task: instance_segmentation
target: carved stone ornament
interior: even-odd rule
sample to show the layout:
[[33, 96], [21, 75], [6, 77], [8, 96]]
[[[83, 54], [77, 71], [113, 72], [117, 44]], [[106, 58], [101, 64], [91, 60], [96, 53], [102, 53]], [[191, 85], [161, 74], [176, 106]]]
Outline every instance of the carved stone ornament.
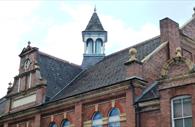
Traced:
[[195, 66], [193, 62], [189, 59], [182, 56], [181, 53], [181, 48], [179, 47], [177, 48], [176, 49], [176, 56], [173, 58], [167, 61], [163, 66], [161, 72], [161, 77], [163, 78], [167, 78], [168, 76], [168, 71], [169, 71], [171, 66], [175, 64], [184, 64], [188, 67], [189, 73], [191, 73], [195, 71]]

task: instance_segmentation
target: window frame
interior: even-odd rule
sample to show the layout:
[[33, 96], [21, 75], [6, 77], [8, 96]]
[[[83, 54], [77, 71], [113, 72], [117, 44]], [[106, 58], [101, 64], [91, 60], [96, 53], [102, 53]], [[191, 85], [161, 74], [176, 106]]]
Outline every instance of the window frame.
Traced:
[[[178, 96], [171, 99], [171, 115], [172, 127], [175, 127], [175, 120], [182, 119], [183, 120], [187, 118], [192, 118], [192, 114], [191, 116], [184, 116], [183, 113], [183, 106], [184, 102], [183, 104], [183, 99], [188, 98], [190, 98], [191, 100], [191, 106], [192, 106], [192, 97], [189, 95], [185, 95], [181, 96]], [[180, 109], [182, 109], [181, 113], [182, 111], [182, 116], [180, 117], [174, 118], [174, 108], [173, 104], [175, 103], [172, 103], [176, 100], [178, 100], [181, 99], [182, 100], [181, 104], [182, 108]], [[185, 127], [185, 124], [184, 121], [182, 126]], [[191, 108], [192, 111], [192, 107]], [[193, 120], [192, 121], [193, 123]]]

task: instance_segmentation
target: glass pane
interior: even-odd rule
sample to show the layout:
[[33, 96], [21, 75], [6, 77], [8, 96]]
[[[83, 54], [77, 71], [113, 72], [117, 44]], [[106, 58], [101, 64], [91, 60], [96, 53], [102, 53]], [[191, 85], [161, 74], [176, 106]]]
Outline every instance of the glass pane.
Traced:
[[109, 127], [120, 127], [120, 122], [111, 122], [113, 123], [109, 123]]
[[182, 110], [181, 99], [176, 99], [178, 100], [174, 100], [173, 103], [173, 110], [174, 118], [181, 117], [182, 117]]
[[54, 123], [52, 123], [51, 122], [50, 127], [56, 127], [58, 126]]
[[101, 54], [102, 41], [98, 39], [95, 44], [96, 44], [95, 47], [95, 51], [97, 54]]
[[93, 127], [102, 127], [103, 122], [102, 119], [102, 114], [100, 112], [96, 112], [93, 117], [92, 126]]
[[192, 118], [186, 118], [185, 120], [184, 118], [185, 127], [192, 127]]
[[66, 120], [64, 120], [62, 124], [62, 127], [69, 127], [70, 123], [70, 121]]
[[120, 121], [120, 116], [113, 116], [109, 117], [109, 122], [113, 122]]
[[93, 41], [92, 40], [88, 40], [87, 43], [87, 53], [92, 54], [93, 52]]
[[119, 117], [120, 113], [120, 112], [118, 108], [113, 108], [110, 113], [109, 116], [117, 116], [118, 115]]
[[175, 120], [175, 124], [174, 122], [175, 126], [173, 127], [183, 127], [183, 119], [182, 119]]
[[192, 114], [191, 100], [191, 99], [189, 96], [188, 98], [184, 98], [183, 101], [183, 111], [184, 115], [183, 113], [184, 118], [186, 116], [191, 116]]

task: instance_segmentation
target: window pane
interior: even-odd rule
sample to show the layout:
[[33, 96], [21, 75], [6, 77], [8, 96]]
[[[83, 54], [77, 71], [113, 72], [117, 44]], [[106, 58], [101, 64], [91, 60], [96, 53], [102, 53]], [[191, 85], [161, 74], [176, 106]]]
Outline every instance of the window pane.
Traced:
[[109, 123], [109, 127], [120, 127], [120, 122], [112, 122], [114, 123]]
[[109, 116], [109, 126], [107, 127], [120, 127], [120, 112], [118, 108], [113, 108], [110, 113]]
[[174, 100], [173, 103], [173, 104], [174, 118], [181, 117], [182, 117], [182, 110], [181, 99], [176, 99], [178, 100]]
[[54, 123], [52, 123], [51, 122], [50, 127], [56, 127], [58, 126]]
[[96, 112], [94, 115], [92, 121], [93, 119], [92, 123], [92, 127], [102, 127], [103, 122], [102, 119], [102, 114], [100, 112]]
[[190, 96], [189, 98], [184, 98], [183, 101], [183, 111], [184, 115], [183, 113], [184, 118], [186, 116], [191, 116], [192, 114], [191, 100]]
[[92, 54], [93, 52], [93, 41], [92, 40], [88, 40], [87, 43], [87, 53]]
[[185, 120], [184, 118], [185, 127], [192, 127], [192, 118], [186, 118]]
[[97, 54], [101, 54], [102, 41], [98, 39], [95, 44], [96, 44], [95, 47], [95, 51]]
[[183, 119], [177, 119], [179, 120], [175, 120], [175, 127], [183, 127]]
[[67, 120], [63, 120], [62, 125], [62, 127], [69, 127], [70, 123], [71, 122]]

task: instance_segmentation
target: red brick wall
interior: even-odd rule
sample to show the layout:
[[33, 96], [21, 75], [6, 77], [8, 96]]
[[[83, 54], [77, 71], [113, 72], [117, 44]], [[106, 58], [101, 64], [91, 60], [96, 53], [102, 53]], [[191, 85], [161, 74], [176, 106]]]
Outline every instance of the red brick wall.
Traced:
[[161, 41], [162, 43], [166, 41], [170, 42], [169, 43], [169, 54], [170, 58], [173, 58], [175, 55], [175, 50], [177, 47], [181, 47], [180, 44], [180, 37], [179, 28], [179, 24], [172, 20], [168, 18], [163, 18], [165, 19], [160, 20], [160, 35]]
[[[194, 84], [190, 84], [192, 85], [189, 85], [173, 88], [168, 89], [160, 91], [160, 97], [161, 95], [160, 103], [160, 107], [161, 113], [160, 117], [161, 123], [161, 127], [171, 127], [171, 99], [178, 96], [186, 95], [190, 95], [192, 98], [192, 111], [194, 115], [195, 113], [195, 88]], [[193, 122], [195, 120], [194, 116], [193, 118]], [[192, 126], [195, 127], [195, 125]]]
[[159, 127], [160, 123], [160, 111], [158, 110], [154, 110], [156, 111], [149, 111], [140, 113], [140, 121], [141, 127]]
[[161, 73], [160, 75], [162, 67], [168, 59], [168, 47], [165, 47], [159, 51], [152, 56], [151, 57], [149, 60], [144, 63], [143, 71], [144, 79], [148, 81], [149, 83], [154, 81], [155, 80], [160, 78], [161, 77]]
[[[76, 122], [77, 119], [75, 117], [75, 112], [72, 110], [66, 110], [63, 112], [55, 113], [51, 114], [51, 115], [44, 116], [41, 118], [41, 127], [48, 127], [51, 122], [55, 121], [54, 122], [60, 127], [61, 123], [64, 119], [64, 114], [66, 111], [66, 119], [68, 119], [69, 120], [71, 124]], [[52, 121], [51, 117], [52, 114], [53, 115], [53, 121]]]
[[[64, 112], [66, 112], [67, 119], [73, 124], [77, 127], [81, 127], [83, 124], [83, 122], [92, 120], [92, 117], [95, 112], [95, 105], [99, 104], [98, 105], [98, 111], [102, 113], [103, 117], [108, 117], [108, 115], [110, 111], [112, 108], [112, 100], [114, 99], [109, 99], [111, 100], [100, 101], [94, 102], [89, 104], [81, 105], [77, 107], [79, 109], [70, 110], [72, 111], [66, 110], [65, 110], [62, 112], [55, 113], [45, 116], [44, 115], [41, 119], [41, 127], [48, 127], [51, 121], [51, 115], [53, 115], [53, 121], [59, 126], [60, 126], [62, 121], [64, 118]], [[121, 114], [126, 113], [126, 98], [122, 97], [124, 98], [115, 98], [115, 107], [119, 108]], [[124, 126], [122, 127], [125, 127], [126, 123], [125, 121], [120, 124]], [[82, 114], [81, 121], [78, 120], [80, 116], [80, 112]], [[132, 115], [131, 113], [130, 115]], [[107, 126], [106, 124], [105, 126]]]

